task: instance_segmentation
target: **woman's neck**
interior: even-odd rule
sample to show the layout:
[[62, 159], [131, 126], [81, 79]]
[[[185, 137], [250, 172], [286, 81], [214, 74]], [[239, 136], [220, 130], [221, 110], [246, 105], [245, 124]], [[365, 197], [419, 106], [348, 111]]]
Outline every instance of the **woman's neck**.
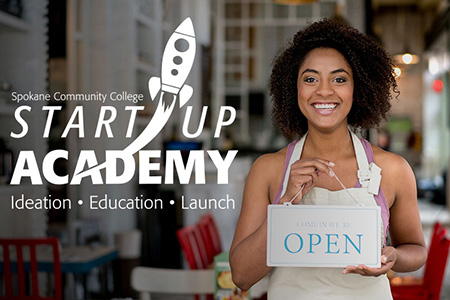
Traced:
[[351, 135], [347, 127], [334, 131], [331, 133], [327, 133], [319, 131], [313, 129], [308, 131], [308, 135], [305, 142], [305, 147], [304, 151], [310, 155], [333, 161], [349, 155], [354, 155], [352, 140]]

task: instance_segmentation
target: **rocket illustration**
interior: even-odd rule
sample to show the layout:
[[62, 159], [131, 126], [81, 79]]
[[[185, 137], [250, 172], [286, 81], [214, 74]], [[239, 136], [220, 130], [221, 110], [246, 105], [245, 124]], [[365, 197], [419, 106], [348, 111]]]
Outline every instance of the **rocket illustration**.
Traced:
[[161, 73], [161, 78], [153, 77], [149, 80], [149, 89], [152, 100], [156, 98], [158, 91], [168, 92], [174, 95], [178, 95], [181, 108], [189, 100], [194, 90], [188, 85], [184, 84], [189, 74], [192, 67], [195, 55], [196, 47], [195, 35], [193, 25], [191, 19], [187, 18], [177, 27], [167, 42], [163, 55]]
[[[193, 93], [193, 88], [185, 83], [186, 80], [192, 68], [195, 56], [196, 46], [195, 34], [193, 24], [191, 18], [186, 18], [175, 30], [168, 40], [163, 54], [161, 70], [161, 78], [157, 77], [151, 77], [148, 83], [150, 96], [153, 101], [160, 95], [158, 104], [153, 117], [138, 137], [123, 150], [123, 155], [132, 155], [137, 152], [153, 140], [166, 124], [173, 110], [178, 98], [180, 108], [184, 106], [191, 97]], [[76, 174], [82, 176], [106, 167], [106, 161], [100, 164]], [[163, 98], [166, 93], [170, 95], [172, 100], [166, 103]]]
[[[185, 83], [193, 65], [196, 49], [196, 45], [195, 34], [191, 18], [186, 18], [175, 30], [168, 40], [163, 54], [161, 72], [161, 78], [157, 77], [150, 78], [148, 85], [149, 90], [152, 101], [156, 99], [159, 92], [160, 95], [158, 105], [150, 123], [146, 127], [140, 135], [124, 150], [132, 154], [140, 150], [147, 144], [160, 132], [167, 122], [173, 110], [177, 99], [179, 100], [179, 108], [183, 107], [193, 94], [193, 88]], [[164, 102], [163, 97], [166, 92], [172, 95], [172, 99], [171, 103]]]

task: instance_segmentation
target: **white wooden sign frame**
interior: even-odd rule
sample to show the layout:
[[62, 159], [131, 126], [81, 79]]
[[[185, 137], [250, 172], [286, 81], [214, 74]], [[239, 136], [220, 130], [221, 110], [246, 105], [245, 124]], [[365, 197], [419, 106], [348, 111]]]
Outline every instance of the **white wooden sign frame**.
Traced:
[[343, 206], [321, 205], [268, 205], [267, 253], [267, 266], [290, 267], [345, 267], [349, 265], [356, 265], [363, 264], [367, 266], [377, 268], [381, 266], [381, 211], [379, 206]]

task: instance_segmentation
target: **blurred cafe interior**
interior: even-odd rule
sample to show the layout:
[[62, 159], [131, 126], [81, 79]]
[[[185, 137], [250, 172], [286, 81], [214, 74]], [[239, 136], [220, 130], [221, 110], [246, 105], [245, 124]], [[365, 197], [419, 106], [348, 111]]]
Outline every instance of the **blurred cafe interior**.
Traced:
[[[53, 276], [40, 278], [40, 293], [60, 294], [63, 299], [138, 299], [143, 286], [149, 289], [151, 284], [143, 279], [165, 276], [138, 267], [177, 270], [206, 269], [211, 280], [205, 294], [214, 294], [214, 256], [229, 250], [240, 209], [246, 176], [254, 160], [261, 154], [276, 151], [286, 146], [289, 141], [273, 128], [268, 84], [273, 58], [299, 29], [324, 17], [337, 18], [376, 38], [395, 60], [399, 97], [393, 99], [391, 116], [379, 128], [362, 133], [371, 143], [404, 156], [415, 172], [422, 223], [428, 246], [435, 222], [449, 227], [450, 181], [447, 176], [450, 162], [450, 4], [448, 0], [0, 0], [0, 240], [19, 239], [29, 247], [30, 254], [23, 254], [25, 267], [32, 263], [32, 249], [38, 249], [37, 264]], [[42, 162], [47, 153], [59, 149], [68, 150], [68, 158], [54, 160], [53, 173], [57, 178], [72, 177], [81, 150], [94, 150], [99, 163], [105, 159], [105, 150], [123, 150], [145, 130], [156, 111], [159, 99], [152, 100], [149, 90], [149, 78], [161, 76], [164, 48], [175, 30], [188, 17], [192, 19], [196, 43], [194, 63], [185, 83], [193, 88], [192, 96], [183, 108], [177, 105], [164, 127], [143, 149], [156, 151], [152, 173], [162, 181], [156, 184], [139, 184], [138, 169], [129, 181], [119, 184], [100, 184], [93, 178], [74, 184], [60, 184], [46, 180], [36, 185], [29, 178], [23, 178], [19, 185], [9, 184], [20, 151], [32, 150], [40, 170], [44, 172]], [[205, 150], [205, 184], [196, 184], [196, 174], [187, 182], [175, 178], [174, 182], [167, 181], [164, 161], [166, 150], [179, 150], [185, 163], [192, 150]], [[15, 261], [12, 253], [10, 257], [2, 256], [0, 296], [33, 292], [28, 278], [22, 285], [20, 272], [6, 272], [7, 260]], [[207, 154], [207, 150], [238, 151], [230, 166], [226, 185], [218, 183], [219, 172]], [[150, 199], [144, 208], [101, 206], [101, 199]], [[30, 105], [31, 111], [22, 113], [28, 125], [28, 133], [21, 138], [11, 138], [11, 132], [19, 133], [22, 128], [14, 116], [19, 105]], [[440, 299], [450, 299], [450, 271], [432, 279], [439, 282]], [[55, 200], [49, 207], [24, 209], [28, 199], [45, 199], [70, 199], [70, 204]], [[107, 95], [107, 101], [71, 101], [69, 95]], [[195, 133], [206, 106], [204, 126], [195, 138], [187, 138], [183, 130], [185, 119], [191, 115], [186, 131]], [[32, 244], [36, 238], [49, 238], [41, 243], [57, 240], [57, 247]], [[109, 123], [97, 132], [100, 112]], [[253, 293], [253, 299], [264, 299], [264, 287]], [[427, 273], [422, 269], [409, 276], [425, 279]], [[32, 95], [51, 95], [47, 100], [33, 101]], [[225, 106], [232, 106], [236, 113], [231, 124], [232, 111], [222, 111]], [[16, 94], [23, 95], [22, 103], [12, 98]], [[1, 243], [3, 253], [13, 246]], [[173, 273], [172, 289], [180, 274]], [[142, 98], [134, 101], [126, 95], [137, 95]], [[12, 277], [13, 288], [6, 287]], [[221, 120], [220, 134], [215, 134]], [[98, 202], [92, 206], [92, 195]], [[90, 168], [93, 161], [85, 158]], [[213, 198], [213, 206], [205, 204]], [[117, 165], [119, 171], [126, 166]]]

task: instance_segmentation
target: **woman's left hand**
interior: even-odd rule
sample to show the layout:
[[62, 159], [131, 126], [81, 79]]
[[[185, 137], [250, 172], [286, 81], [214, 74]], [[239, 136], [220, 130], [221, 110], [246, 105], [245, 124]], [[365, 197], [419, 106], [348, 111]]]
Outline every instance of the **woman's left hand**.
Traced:
[[381, 275], [386, 274], [394, 265], [397, 259], [397, 253], [394, 247], [389, 246], [382, 249], [381, 262], [381, 268], [371, 268], [364, 265], [352, 266], [348, 266], [344, 269], [343, 274], [348, 274], [352, 273], [359, 274], [363, 276], [372, 276], [377, 277]]

